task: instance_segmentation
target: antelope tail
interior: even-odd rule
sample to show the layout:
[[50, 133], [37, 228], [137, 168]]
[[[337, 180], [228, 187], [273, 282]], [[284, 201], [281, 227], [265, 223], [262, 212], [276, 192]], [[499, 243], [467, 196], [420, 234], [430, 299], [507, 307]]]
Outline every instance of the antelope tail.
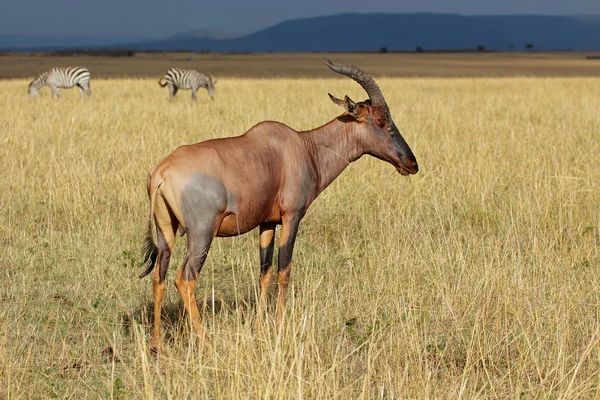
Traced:
[[158, 254], [158, 248], [154, 240], [153, 228], [154, 224], [154, 214], [156, 198], [159, 184], [154, 190], [150, 189], [150, 212], [147, 230], [143, 243], [141, 251], [143, 260], [141, 265], [146, 265], [145, 269], [139, 276], [140, 279], [145, 277], [153, 270]]
[[161, 77], [158, 82], [161, 87], [165, 87], [167, 84], [166, 80], [164, 84], [162, 82], [163, 79], [165, 79], [165, 77]]

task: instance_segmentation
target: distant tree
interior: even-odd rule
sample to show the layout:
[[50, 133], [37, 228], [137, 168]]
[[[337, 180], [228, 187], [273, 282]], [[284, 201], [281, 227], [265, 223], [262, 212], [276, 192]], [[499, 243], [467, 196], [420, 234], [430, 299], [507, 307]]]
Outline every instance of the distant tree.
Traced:
[[415, 50], [416, 53], [423, 53], [424, 51], [423, 47], [419, 46], [417, 46]]
[[534, 47], [535, 46], [531, 43], [526, 43], [524, 47], [529, 51], [532, 51]]
[[380, 48], [379, 52], [382, 53], [388, 53], [388, 50], [386, 46], [384, 46]]
[[476, 49], [479, 52], [485, 52], [486, 50], [485, 46], [483, 45], [478, 45]]
[[511, 42], [508, 46], [509, 50], [513, 50], [515, 47], [516, 46], [512, 43]]

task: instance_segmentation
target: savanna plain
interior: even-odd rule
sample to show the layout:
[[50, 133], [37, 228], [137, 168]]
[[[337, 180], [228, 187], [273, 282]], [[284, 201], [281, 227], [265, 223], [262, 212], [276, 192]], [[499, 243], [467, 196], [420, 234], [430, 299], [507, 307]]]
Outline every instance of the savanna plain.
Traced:
[[81, 102], [77, 90], [63, 90], [63, 100], [52, 100], [47, 87], [35, 101], [26, 97], [27, 80], [0, 81], [0, 258], [0, 399], [49, 398], [589, 398], [600, 397], [600, 162], [600, 79], [595, 77], [411, 78], [376, 76], [396, 123], [418, 159], [421, 172], [408, 178], [400, 176], [392, 166], [367, 156], [354, 163], [315, 201], [301, 224], [295, 250], [284, 332], [278, 335], [274, 328], [275, 284], [271, 289], [269, 317], [263, 330], [255, 330], [259, 267], [258, 232], [214, 241], [195, 290], [211, 339], [211, 347], [200, 349], [172, 281], [184, 258], [186, 237], [179, 238], [171, 262], [163, 311], [163, 346], [158, 357], [149, 353], [153, 302], [150, 278], [137, 279], [142, 268], [139, 252], [149, 214], [146, 187], [147, 171], [179, 145], [219, 137], [238, 135], [264, 119], [279, 120], [301, 131], [319, 126], [341, 114], [326, 93], [361, 100], [366, 96], [354, 81], [331, 74], [333, 78], [219, 78], [214, 102], [200, 91], [197, 104], [191, 104], [189, 91], [180, 91], [172, 104], [153, 78], [92, 80], [92, 97]]

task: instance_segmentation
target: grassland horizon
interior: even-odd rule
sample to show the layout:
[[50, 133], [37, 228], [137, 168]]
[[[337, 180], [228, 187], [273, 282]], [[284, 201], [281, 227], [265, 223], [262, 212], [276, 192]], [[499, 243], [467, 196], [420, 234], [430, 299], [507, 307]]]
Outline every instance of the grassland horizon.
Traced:
[[378, 78], [395, 121], [420, 162], [420, 173], [410, 178], [401, 177], [390, 165], [367, 156], [352, 164], [312, 205], [300, 226], [288, 299], [285, 333], [277, 335], [274, 329], [274, 299], [271, 295], [267, 330], [256, 332], [254, 324], [259, 268], [257, 230], [239, 237], [215, 240], [195, 290], [213, 344], [208, 351], [200, 351], [172, 282], [185, 254], [185, 237], [178, 240], [169, 271], [163, 311], [164, 351], [155, 359], [148, 351], [152, 317], [151, 279], [140, 280], [140, 247], [148, 219], [146, 172], [178, 146], [211, 138], [239, 135], [261, 120], [278, 120], [300, 130], [315, 128], [340, 115], [326, 94], [365, 99], [364, 91], [350, 79], [219, 79], [214, 103], [200, 90], [197, 104], [191, 104], [189, 91], [181, 91], [172, 104], [153, 79], [92, 80], [93, 97], [81, 102], [77, 90], [63, 90], [63, 100], [53, 101], [46, 87], [35, 101], [26, 97], [27, 79], [0, 81], [0, 158], [0, 214], [4, 284], [0, 286], [0, 398], [474, 398], [592, 398], [600, 396], [600, 273], [600, 166], [599, 162], [600, 78]]
[[170, 52], [158, 53], [137, 53], [132, 57], [90, 56], [86, 55], [60, 56], [43, 53], [10, 53], [0, 54], [0, 79], [30, 79], [51, 67], [83, 65], [90, 69], [93, 79], [159, 78], [171, 67], [202, 70], [221, 78], [331, 78], [336, 76], [328, 69], [323, 67], [324, 60], [330, 59], [339, 63], [359, 66], [375, 77], [414, 77], [418, 78], [433, 77], [442, 78], [461, 77], [465, 78], [482, 77], [600, 77], [600, 59], [587, 59], [588, 55], [598, 57], [599, 52], [535, 52], [527, 53], [515, 52], [431, 53], [414, 54], [408, 53], [256, 53], [243, 54]]

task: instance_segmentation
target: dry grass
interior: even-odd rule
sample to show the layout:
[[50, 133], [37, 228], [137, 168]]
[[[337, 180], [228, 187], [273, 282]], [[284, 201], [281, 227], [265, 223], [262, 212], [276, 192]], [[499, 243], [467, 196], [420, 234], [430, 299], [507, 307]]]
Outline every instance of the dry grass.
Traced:
[[192, 68], [206, 71], [218, 77], [271, 78], [309, 77], [332, 78], [332, 72], [324, 67], [323, 60], [332, 59], [339, 63], [358, 65], [378, 77], [512, 77], [516, 76], [543, 77], [600, 77], [600, 60], [587, 60], [586, 55], [599, 55], [592, 52], [575, 52], [493, 53], [425, 53], [421, 54], [401, 53], [380, 54], [376, 53], [281, 53], [229, 54], [165, 53], [138, 53], [133, 57], [117, 58], [113, 57], [65, 56], [53, 56], [45, 54], [33, 54], [9, 53], [0, 56], [0, 79], [18, 78], [29, 79], [54, 66], [83, 65], [89, 68], [94, 78], [151, 78], [157, 80], [171, 67]]
[[147, 170], [180, 144], [242, 133], [261, 119], [276, 119], [302, 130], [317, 126], [336, 116], [338, 110], [327, 98], [327, 92], [363, 99], [360, 87], [349, 80], [220, 80], [214, 103], [202, 92], [197, 105], [191, 107], [188, 92], [182, 92], [172, 105], [154, 80], [92, 81], [93, 98], [82, 103], [76, 90], [64, 91], [63, 101], [51, 101], [47, 88], [34, 102], [25, 98], [27, 80], [0, 82], [0, 207], [2, 271], [0, 303], [0, 398], [506, 398], [589, 398], [599, 396], [600, 367], [599, 274], [600, 248], [599, 79], [380, 79], [394, 117], [419, 160], [421, 173], [404, 179], [390, 166], [368, 156], [351, 165], [313, 205], [300, 227], [288, 306], [286, 333], [278, 337], [271, 328], [257, 334], [253, 328], [258, 271], [258, 234], [216, 240], [196, 288], [214, 345], [204, 352], [198, 350], [172, 280], [182, 261], [185, 239], [179, 240], [170, 270], [164, 307], [165, 351], [156, 359], [148, 354], [152, 300], [150, 279], [139, 281], [138, 251], [149, 213], [144, 184]]

